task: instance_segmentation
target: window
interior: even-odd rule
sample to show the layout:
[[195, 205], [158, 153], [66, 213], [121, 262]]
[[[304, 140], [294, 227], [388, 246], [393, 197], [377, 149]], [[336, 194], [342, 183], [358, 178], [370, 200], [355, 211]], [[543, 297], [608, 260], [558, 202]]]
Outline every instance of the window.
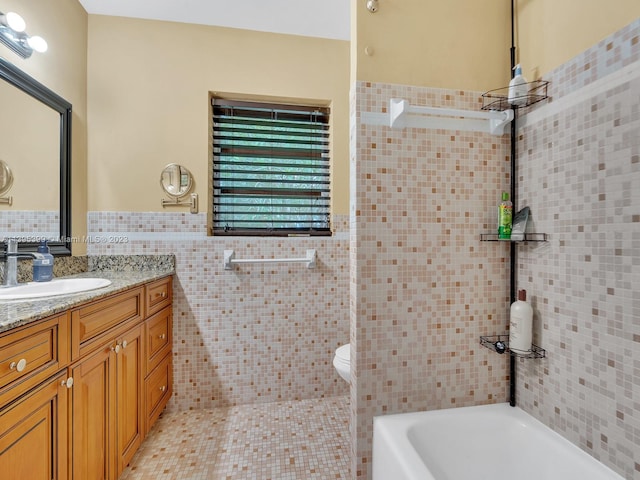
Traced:
[[212, 231], [214, 235], [289, 235], [293, 234], [330, 235], [330, 170], [329, 147], [329, 109], [322, 107], [274, 104], [226, 100], [213, 98], [213, 150], [212, 173], [213, 186]]

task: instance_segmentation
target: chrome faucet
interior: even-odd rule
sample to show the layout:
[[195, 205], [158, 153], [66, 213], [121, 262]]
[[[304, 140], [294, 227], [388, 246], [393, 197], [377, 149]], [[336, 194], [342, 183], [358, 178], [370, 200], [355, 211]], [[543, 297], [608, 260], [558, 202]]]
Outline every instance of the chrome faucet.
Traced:
[[14, 238], [6, 238], [6, 249], [4, 255], [4, 259], [3, 272], [0, 272], [4, 274], [3, 279], [2, 287], [13, 287], [19, 285], [17, 277], [17, 261], [19, 257], [28, 258], [43, 258], [42, 253], [26, 252], [18, 253], [18, 239]]
[[6, 241], [6, 247], [4, 269], [4, 276], [3, 287], [10, 287], [18, 285], [17, 276], [18, 241], [14, 238], [8, 238]]

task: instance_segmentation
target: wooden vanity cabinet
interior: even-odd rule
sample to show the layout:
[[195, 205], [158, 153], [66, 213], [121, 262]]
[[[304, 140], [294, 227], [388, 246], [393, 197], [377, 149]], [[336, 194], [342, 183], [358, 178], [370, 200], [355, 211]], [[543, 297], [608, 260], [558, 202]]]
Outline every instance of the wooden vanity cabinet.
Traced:
[[26, 393], [17, 400], [0, 409], [0, 477], [5, 478], [39, 480], [64, 480], [68, 479], [68, 416], [68, 389], [66, 385], [66, 372], [61, 372]]
[[0, 334], [0, 476], [10, 472], [11, 478], [41, 480], [68, 479], [67, 449], [68, 433], [68, 396], [66, 368], [70, 358], [69, 339], [69, 315], [65, 313], [26, 326], [17, 328]]
[[115, 354], [110, 350], [110, 346], [105, 346], [70, 367], [70, 376], [75, 380], [70, 397], [70, 446], [71, 472], [70, 479], [97, 479], [114, 480], [116, 473], [115, 462], [108, 460], [114, 458], [115, 430], [111, 425], [115, 418]]
[[71, 397], [71, 452], [73, 460], [72, 474], [74, 479], [95, 478], [116, 479], [129, 462], [143, 440], [145, 414], [143, 410], [144, 404], [142, 368], [143, 353], [142, 346], [142, 325], [138, 324], [125, 332], [110, 339], [99, 349], [70, 367], [70, 375], [75, 379]]
[[145, 383], [145, 435], [149, 431], [167, 404], [172, 394], [172, 318], [171, 295], [172, 291], [171, 278], [165, 278], [147, 286], [146, 292], [148, 317], [145, 322], [145, 355], [144, 361]]
[[69, 342], [69, 315], [65, 313], [42, 320], [36, 323], [14, 329], [0, 334], [0, 406], [8, 403], [68, 365], [70, 357]]
[[172, 303], [172, 284], [171, 277], [167, 277], [148, 284], [145, 287], [145, 303], [146, 313], [145, 317], [148, 317], [164, 308]]
[[[11, 472], [11, 478], [35, 480], [97, 479], [116, 480], [130, 461], [153, 423], [167, 403], [171, 394], [171, 276], [158, 281], [89, 303], [62, 314], [0, 334], [0, 472]], [[155, 312], [147, 319], [146, 298], [157, 298]]]

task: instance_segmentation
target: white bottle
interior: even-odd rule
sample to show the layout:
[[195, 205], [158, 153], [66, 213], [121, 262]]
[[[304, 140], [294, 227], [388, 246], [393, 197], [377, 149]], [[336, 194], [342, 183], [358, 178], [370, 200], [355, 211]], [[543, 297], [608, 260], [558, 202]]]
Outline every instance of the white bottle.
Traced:
[[515, 106], [523, 106], [527, 104], [527, 96], [528, 92], [527, 81], [522, 75], [520, 63], [514, 67], [515, 74], [509, 83], [508, 96], [508, 103]]
[[531, 351], [532, 339], [532, 326], [533, 310], [530, 304], [526, 302], [526, 290], [518, 290], [518, 300], [512, 304], [510, 314], [509, 349], [515, 353], [527, 353]]

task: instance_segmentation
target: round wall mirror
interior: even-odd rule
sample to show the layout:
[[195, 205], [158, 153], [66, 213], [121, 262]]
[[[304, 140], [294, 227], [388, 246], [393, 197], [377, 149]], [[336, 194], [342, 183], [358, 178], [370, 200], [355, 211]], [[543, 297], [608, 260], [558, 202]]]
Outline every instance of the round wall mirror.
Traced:
[[11, 170], [7, 164], [7, 163], [0, 159], [0, 196], [3, 195], [9, 191], [12, 185], [13, 181], [13, 176]]
[[192, 176], [189, 170], [185, 167], [178, 164], [169, 164], [164, 169], [161, 175], [160, 182], [163, 189], [168, 195], [175, 198], [179, 198], [186, 195], [190, 191], [192, 184]]

